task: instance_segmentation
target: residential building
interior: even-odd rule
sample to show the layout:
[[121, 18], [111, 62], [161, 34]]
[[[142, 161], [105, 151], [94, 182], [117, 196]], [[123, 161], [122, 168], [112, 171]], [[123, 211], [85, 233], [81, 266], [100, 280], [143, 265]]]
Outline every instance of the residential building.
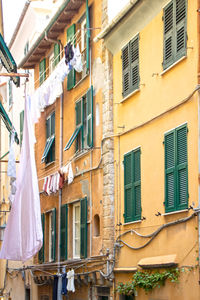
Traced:
[[[35, 258], [31, 270], [38, 293], [38, 299], [51, 299], [55, 286], [56, 279], [54, 275], [66, 274], [73, 269], [75, 273], [74, 279], [75, 287], [75, 292], [68, 292], [69, 299], [113, 299], [113, 279], [108, 276], [112, 269], [113, 261], [114, 226], [114, 164], [112, 102], [109, 96], [110, 90], [110, 57], [108, 51], [103, 48], [102, 42], [94, 43], [93, 39], [98, 31], [100, 31], [102, 22], [102, 2], [94, 0], [88, 1], [75, 1], [69, 0], [63, 2], [54, 16], [19, 64], [20, 69], [34, 69], [35, 93], [30, 97], [38, 102], [43, 109], [38, 122], [35, 126], [36, 143], [35, 152], [41, 203], [41, 215], [43, 227], [43, 247]], [[70, 46], [74, 46], [73, 54], [79, 45], [82, 62], [82, 72], [76, 71], [73, 67], [63, 82], [61, 88], [54, 76], [66, 58], [66, 71], [69, 66], [67, 59]], [[65, 181], [60, 182], [59, 189], [48, 182], [54, 182], [58, 176]], [[42, 93], [46, 98], [36, 96]], [[44, 102], [47, 97], [49, 102]]]
[[[115, 184], [115, 227], [116, 231], [115, 240], [120, 246], [116, 256], [116, 261], [114, 270], [116, 294], [114, 299], [186, 299], [195, 300], [200, 298], [199, 277], [199, 195], [199, 15], [199, 1], [187, 0], [174, 0], [144, 1], [137, 0], [133, 1], [104, 1], [104, 18], [107, 22], [101, 32], [96, 35], [95, 42], [103, 40], [104, 45], [110, 52], [113, 58], [113, 97]], [[140, 279], [145, 270], [149, 274], [158, 274], [175, 268], [179, 273], [179, 283], [173, 283], [168, 279], [163, 286], [157, 287], [149, 292], [145, 293], [145, 282], [149, 281], [149, 286], [153, 283], [152, 278], [148, 274], [140, 286], [135, 293], [129, 282], [138, 283], [136, 276], [141, 270]], [[116, 7], [108, 14], [112, 6]]]

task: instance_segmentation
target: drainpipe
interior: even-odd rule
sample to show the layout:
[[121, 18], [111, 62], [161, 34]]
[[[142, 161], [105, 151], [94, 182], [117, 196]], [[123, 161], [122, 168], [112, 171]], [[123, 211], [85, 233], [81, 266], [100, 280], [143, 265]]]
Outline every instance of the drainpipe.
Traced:
[[[60, 137], [59, 148], [59, 163], [60, 169], [63, 165], [63, 96], [64, 98], [63, 92], [60, 98]], [[59, 189], [59, 197], [58, 214], [58, 243], [57, 247], [58, 253], [57, 257], [58, 263], [58, 273], [60, 273], [60, 222], [61, 214], [62, 196], [62, 189]], [[63, 90], [64, 92], [64, 87]], [[62, 84], [63, 86], [63, 83]]]

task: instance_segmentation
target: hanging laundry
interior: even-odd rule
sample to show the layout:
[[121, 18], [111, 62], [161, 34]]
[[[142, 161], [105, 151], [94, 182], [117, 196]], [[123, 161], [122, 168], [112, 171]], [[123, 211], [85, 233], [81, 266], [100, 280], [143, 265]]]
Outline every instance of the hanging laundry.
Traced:
[[63, 275], [62, 273], [62, 287], [61, 294], [63, 295], [67, 295], [67, 283], [68, 279], [67, 281], [67, 276], [65, 272]]
[[75, 62], [73, 66], [76, 71], [80, 73], [81, 72], [83, 71], [83, 67], [82, 56], [80, 52], [79, 43], [74, 50], [74, 58]]
[[14, 141], [15, 136], [15, 132], [12, 132], [11, 137], [10, 147], [8, 160], [8, 164], [7, 173], [8, 177], [10, 177], [11, 192], [9, 196], [10, 202], [12, 203], [14, 199], [14, 196], [16, 192], [16, 165], [15, 158], [14, 147], [15, 139]]
[[36, 254], [42, 246], [43, 241], [43, 237], [41, 221], [41, 214], [39, 192], [34, 150], [35, 139], [31, 120], [30, 109], [30, 99], [28, 96], [25, 101], [24, 123], [22, 147], [20, 159], [20, 162], [17, 179], [17, 189], [8, 219], [5, 231], [4, 238], [0, 254], [0, 258], [25, 262]]
[[64, 175], [63, 173], [60, 173], [59, 185], [59, 189], [62, 189], [64, 184], [64, 178], [65, 180]]
[[66, 46], [64, 47], [65, 57], [65, 61], [66, 65], [73, 59], [74, 55], [73, 48], [71, 42], [68, 42]]
[[59, 275], [58, 280], [57, 295], [57, 300], [62, 300], [62, 293], [61, 295], [62, 287], [62, 279], [61, 275]]
[[57, 296], [58, 286], [58, 276], [56, 275], [54, 275], [53, 290], [53, 300], [57, 300]]
[[68, 184], [71, 184], [73, 181], [74, 177], [73, 173], [72, 166], [71, 162], [69, 163], [65, 166], [64, 165], [61, 169], [61, 172], [65, 174], [68, 174]]
[[67, 290], [70, 291], [75, 292], [74, 279], [74, 271], [73, 269], [69, 271], [68, 270], [67, 275], [68, 282], [67, 285]]

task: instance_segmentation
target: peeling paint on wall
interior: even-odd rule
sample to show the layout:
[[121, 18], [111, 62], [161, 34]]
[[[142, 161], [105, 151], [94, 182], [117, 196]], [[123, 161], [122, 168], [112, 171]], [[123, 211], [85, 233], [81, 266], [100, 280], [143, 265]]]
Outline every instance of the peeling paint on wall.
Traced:
[[94, 60], [92, 68], [92, 73], [93, 91], [94, 95], [96, 95], [101, 88], [102, 90], [104, 83], [104, 67], [103, 65], [100, 57], [98, 57]]

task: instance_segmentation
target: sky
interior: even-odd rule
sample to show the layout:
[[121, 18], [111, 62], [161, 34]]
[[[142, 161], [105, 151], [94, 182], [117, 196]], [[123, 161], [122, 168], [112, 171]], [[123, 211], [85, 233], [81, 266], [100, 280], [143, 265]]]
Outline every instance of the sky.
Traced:
[[26, 2], [26, 0], [2, 0], [3, 6], [3, 12], [4, 30], [4, 38], [7, 44], [9, 44], [9, 42], [15, 29], [22, 11], [24, 6]]

